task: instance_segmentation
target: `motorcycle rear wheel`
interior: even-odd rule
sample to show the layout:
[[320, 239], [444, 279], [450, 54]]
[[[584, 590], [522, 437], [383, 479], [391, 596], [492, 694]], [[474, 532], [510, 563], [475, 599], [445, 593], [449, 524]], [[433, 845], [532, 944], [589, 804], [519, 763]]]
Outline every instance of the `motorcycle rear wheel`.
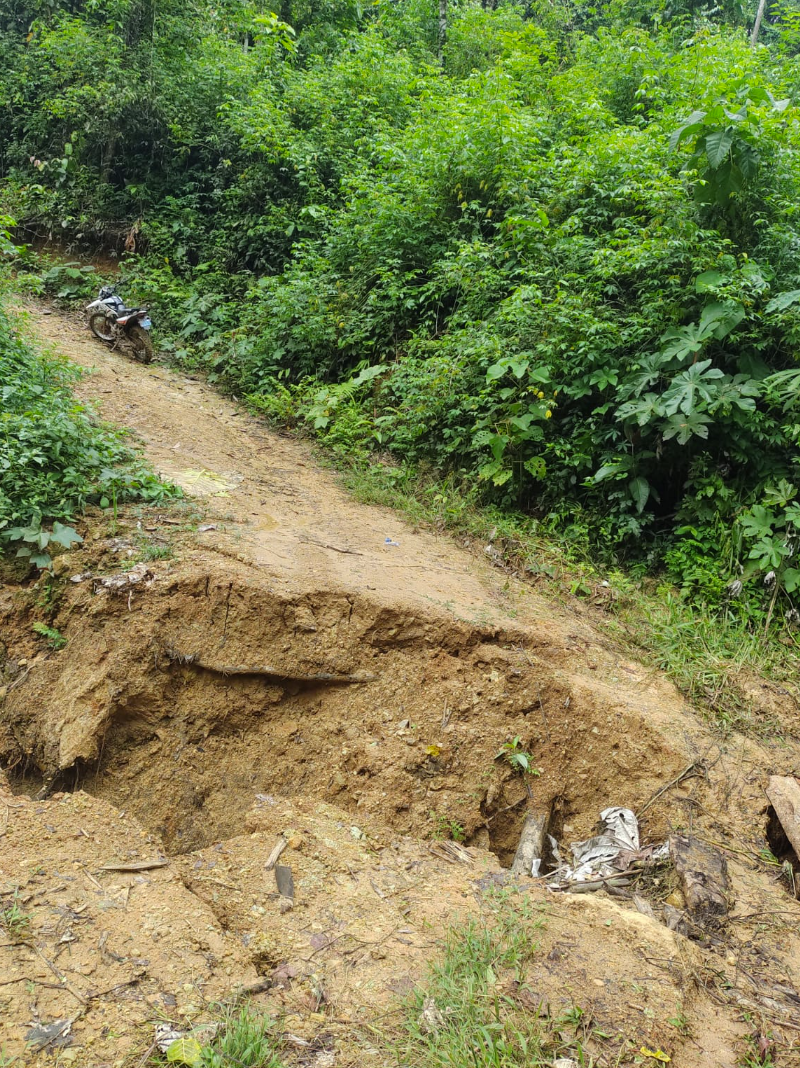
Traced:
[[99, 312], [92, 315], [89, 320], [89, 327], [92, 333], [99, 339], [110, 344], [115, 340], [115, 336], [111, 322], [105, 314]]
[[154, 349], [151, 337], [148, 331], [137, 323], [128, 328], [127, 335], [133, 347], [135, 358], [144, 364], [148, 364], [152, 361], [154, 354]]

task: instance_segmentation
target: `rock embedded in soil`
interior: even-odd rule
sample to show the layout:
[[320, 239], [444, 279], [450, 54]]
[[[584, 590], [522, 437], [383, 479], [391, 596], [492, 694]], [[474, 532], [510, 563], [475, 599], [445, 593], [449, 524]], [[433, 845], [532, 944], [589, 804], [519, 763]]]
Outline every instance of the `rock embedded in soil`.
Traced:
[[783, 830], [796, 855], [800, 860], [800, 785], [794, 777], [771, 776], [767, 790], [767, 796], [773, 807]]

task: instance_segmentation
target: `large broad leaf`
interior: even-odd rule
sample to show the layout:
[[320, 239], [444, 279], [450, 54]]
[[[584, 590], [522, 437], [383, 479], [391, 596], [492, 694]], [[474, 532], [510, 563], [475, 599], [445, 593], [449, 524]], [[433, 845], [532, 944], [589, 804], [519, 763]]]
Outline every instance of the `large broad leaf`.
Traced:
[[744, 534], [748, 538], [771, 537], [776, 519], [775, 513], [761, 505], [754, 505], [740, 517], [739, 522]]
[[718, 169], [728, 156], [734, 140], [734, 130], [730, 126], [726, 128], [709, 132], [705, 137], [704, 142], [705, 151], [710, 165], [714, 170]]
[[788, 593], [794, 593], [800, 586], [800, 570], [791, 567], [784, 570], [781, 577], [783, 585]]
[[704, 340], [696, 324], [691, 324], [685, 327], [678, 327], [670, 329], [663, 335], [662, 340], [664, 346], [662, 351], [665, 362], [676, 360], [683, 362], [690, 356], [700, 351]]
[[727, 158], [716, 171], [712, 187], [713, 199], [720, 204], [726, 204], [732, 195], [737, 194], [742, 190], [744, 183], [744, 176], [739, 166]]
[[747, 141], [741, 140], [735, 146], [734, 153], [737, 165], [745, 180], [749, 180], [757, 175], [761, 160], [760, 154], [756, 148]]
[[479, 479], [484, 480], [491, 479], [494, 485], [501, 486], [508, 482], [513, 473], [512, 469], [505, 467], [502, 460], [496, 460], [482, 466], [479, 470]]
[[671, 416], [681, 410], [686, 416], [694, 412], [700, 403], [711, 404], [716, 400], [719, 392], [720, 379], [724, 379], [725, 375], [720, 369], [711, 367], [711, 360], [705, 360], [697, 363], [675, 376], [668, 389], [661, 398], [666, 413]]
[[51, 540], [65, 548], [69, 548], [74, 544], [82, 544], [83, 538], [71, 527], [56, 521], [53, 524]]
[[701, 133], [704, 128], [705, 111], [694, 111], [688, 118], [685, 124], [673, 132], [670, 138], [669, 144], [670, 150], [675, 150], [684, 139], [695, 134]]
[[546, 462], [540, 457], [532, 457], [525, 461], [523, 465], [526, 471], [537, 479], [543, 479], [546, 474]]
[[167, 1050], [167, 1063], [176, 1064], [196, 1068], [202, 1063], [202, 1049], [197, 1040], [191, 1037], [182, 1037], [171, 1043]]
[[617, 460], [604, 464], [594, 475], [593, 481], [597, 483], [613, 477], [618, 479], [624, 476], [630, 469], [633, 463], [633, 458], [629, 456], [623, 456]]
[[698, 335], [704, 340], [710, 337], [721, 340], [729, 334], [742, 320], [745, 316], [745, 310], [741, 305], [733, 302], [725, 303], [716, 302], [706, 306], [701, 314]]
[[699, 275], [696, 280], [695, 285], [695, 289], [698, 294], [706, 292], [710, 290], [716, 289], [729, 280], [728, 276], [717, 270], [709, 270]]
[[788, 291], [779, 294], [767, 303], [765, 311], [768, 313], [785, 310], [792, 305], [800, 301], [800, 289], [796, 290]]
[[616, 412], [616, 417], [623, 421], [634, 419], [640, 427], [644, 427], [665, 414], [658, 395], [650, 391], [644, 397], [627, 402], [619, 407]]
[[628, 487], [632, 499], [636, 505], [638, 514], [641, 514], [645, 506], [650, 495], [650, 486], [647, 480], [640, 476], [631, 480]]
[[677, 437], [678, 443], [682, 445], [686, 444], [693, 435], [706, 439], [708, 438], [708, 424], [712, 421], [705, 414], [696, 411], [688, 415], [675, 415], [671, 416], [663, 432], [663, 438], [667, 440], [673, 437]]

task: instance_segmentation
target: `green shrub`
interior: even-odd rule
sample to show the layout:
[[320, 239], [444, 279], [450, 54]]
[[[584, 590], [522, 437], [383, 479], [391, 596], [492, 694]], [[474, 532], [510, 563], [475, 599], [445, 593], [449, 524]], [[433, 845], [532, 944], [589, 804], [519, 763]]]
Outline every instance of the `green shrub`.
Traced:
[[0, 306], [0, 543], [41, 568], [51, 563], [48, 548], [51, 542], [66, 547], [82, 540], [70, 525], [88, 503], [98, 503], [104, 498], [157, 501], [178, 492], [160, 481], [124, 439], [124, 434], [100, 423], [75, 399], [69, 387], [79, 373], [66, 360], [35, 350]]

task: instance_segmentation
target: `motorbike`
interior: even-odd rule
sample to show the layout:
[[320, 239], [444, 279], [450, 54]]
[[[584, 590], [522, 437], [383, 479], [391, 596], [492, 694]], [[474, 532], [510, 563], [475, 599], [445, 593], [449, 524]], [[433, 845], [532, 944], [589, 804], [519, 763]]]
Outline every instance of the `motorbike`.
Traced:
[[89, 315], [88, 325], [95, 337], [115, 347], [121, 344], [123, 348], [130, 348], [135, 359], [146, 364], [152, 361], [154, 354], [153, 343], [149, 332], [152, 326], [148, 308], [126, 308], [124, 302], [111, 286], [103, 286], [99, 292], [98, 298], [86, 307], [86, 311]]

